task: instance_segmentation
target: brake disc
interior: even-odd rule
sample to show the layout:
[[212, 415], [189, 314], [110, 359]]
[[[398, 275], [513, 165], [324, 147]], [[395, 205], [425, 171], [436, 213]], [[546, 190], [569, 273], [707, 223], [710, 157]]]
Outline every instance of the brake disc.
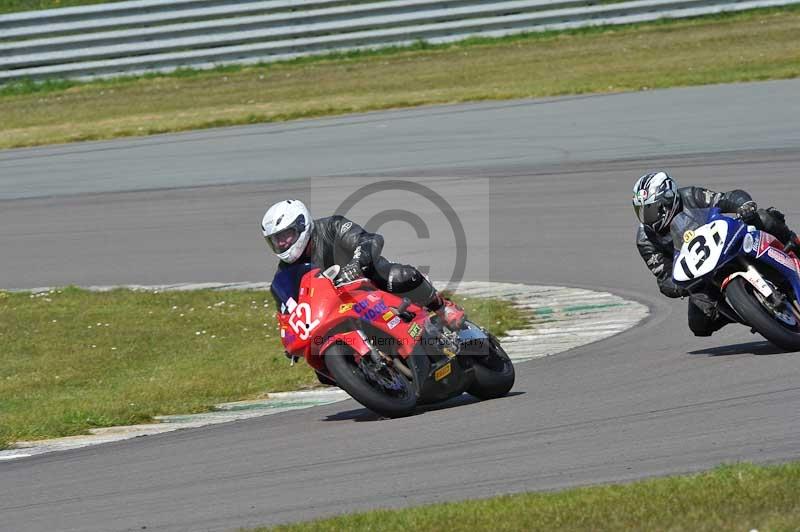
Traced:
[[[753, 291], [756, 297], [764, 308], [768, 310], [775, 318], [790, 327], [797, 327], [797, 321], [792, 311], [790, 310], [782, 310], [778, 308], [770, 302], [758, 291]], [[782, 309], [786, 309], [787, 302], [784, 300], [781, 304]], [[775, 292], [779, 292], [771, 282], [767, 281]]]

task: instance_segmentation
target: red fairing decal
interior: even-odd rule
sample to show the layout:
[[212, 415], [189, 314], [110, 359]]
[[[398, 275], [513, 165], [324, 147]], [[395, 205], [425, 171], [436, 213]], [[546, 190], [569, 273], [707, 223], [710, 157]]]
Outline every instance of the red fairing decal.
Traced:
[[776, 238], [769, 234], [761, 231], [761, 236], [758, 250], [757, 257], [761, 257], [771, 246], [772, 242], [775, 242]]

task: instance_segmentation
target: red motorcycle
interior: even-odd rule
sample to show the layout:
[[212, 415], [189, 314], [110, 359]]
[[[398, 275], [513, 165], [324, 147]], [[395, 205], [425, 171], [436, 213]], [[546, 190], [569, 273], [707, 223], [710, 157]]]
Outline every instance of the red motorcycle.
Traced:
[[324, 271], [311, 263], [293, 265], [279, 272], [273, 281], [272, 289], [280, 304], [278, 315], [283, 345], [289, 355], [303, 358], [320, 375], [320, 379], [340, 387], [362, 405], [385, 417], [400, 417], [412, 414], [416, 405], [443, 401], [467, 392], [482, 400], [505, 396], [514, 385], [515, 375], [513, 364], [495, 337], [479, 326], [467, 321], [461, 330], [453, 331], [444, 326], [436, 315], [402, 297], [378, 289], [366, 277], [342, 284], [335, 281], [340, 269], [336, 265]]

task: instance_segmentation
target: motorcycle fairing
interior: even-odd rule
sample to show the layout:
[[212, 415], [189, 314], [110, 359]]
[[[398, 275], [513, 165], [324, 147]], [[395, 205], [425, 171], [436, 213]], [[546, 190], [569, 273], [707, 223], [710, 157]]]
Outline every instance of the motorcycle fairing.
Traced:
[[673, 264], [673, 279], [679, 283], [690, 283], [702, 278], [734, 259], [738, 250], [737, 242], [744, 236], [745, 226], [740, 222], [721, 215], [720, 210], [716, 208], [709, 209], [688, 209], [675, 217], [671, 231], [675, 247], [679, 249]]
[[[796, 297], [800, 299], [800, 261], [794, 253], [787, 254], [783, 250], [783, 244], [771, 234], [754, 229], [753, 231], [749, 231], [743, 243], [742, 249], [746, 255], [768, 265], [779, 273], [790, 282]], [[752, 245], [748, 241], [748, 236], [752, 236]]]

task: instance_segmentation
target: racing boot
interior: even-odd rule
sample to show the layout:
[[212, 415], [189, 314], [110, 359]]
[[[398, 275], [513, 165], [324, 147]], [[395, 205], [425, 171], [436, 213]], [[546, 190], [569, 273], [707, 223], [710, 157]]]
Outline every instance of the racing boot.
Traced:
[[458, 331], [464, 326], [465, 318], [465, 310], [451, 301], [443, 298], [437, 293], [431, 303], [427, 305], [428, 309], [434, 311], [437, 315], [442, 323], [449, 329], [453, 331]]

